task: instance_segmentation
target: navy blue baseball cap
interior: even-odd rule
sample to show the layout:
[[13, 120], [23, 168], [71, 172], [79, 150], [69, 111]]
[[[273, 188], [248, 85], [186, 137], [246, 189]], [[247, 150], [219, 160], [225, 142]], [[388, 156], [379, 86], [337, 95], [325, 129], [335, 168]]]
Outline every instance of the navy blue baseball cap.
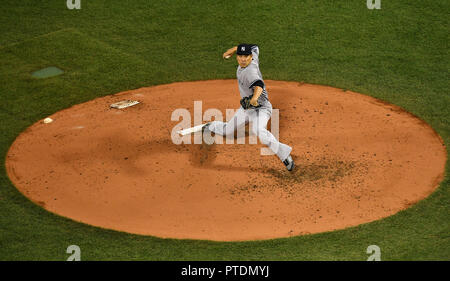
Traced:
[[250, 44], [240, 44], [239, 46], [238, 44], [237, 51], [237, 55], [250, 55], [252, 53], [251, 50], [252, 45]]

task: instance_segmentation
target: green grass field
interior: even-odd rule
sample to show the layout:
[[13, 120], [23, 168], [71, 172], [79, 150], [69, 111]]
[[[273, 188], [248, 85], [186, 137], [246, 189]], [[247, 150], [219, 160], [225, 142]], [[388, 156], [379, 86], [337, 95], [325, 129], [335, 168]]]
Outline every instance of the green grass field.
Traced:
[[[0, 260], [67, 260], [66, 248], [73, 243], [81, 247], [81, 260], [367, 260], [366, 247], [373, 244], [380, 246], [382, 260], [450, 260], [450, 198], [448, 164], [445, 179], [431, 196], [408, 209], [386, 219], [335, 232], [266, 241], [229, 243], [165, 239], [127, 234], [88, 226], [54, 215], [35, 205], [17, 191], [6, 175], [4, 160], [8, 149], [18, 134], [40, 119], [60, 110], [98, 97], [140, 87], [180, 81], [235, 78], [235, 64], [224, 62], [221, 56], [224, 51], [240, 42], [258, 43], [261, 50], [261, 69], [265, 79], [299, 81], [332, 86], [366, 94], [398, 105], [425, 120], [442, 136], [446, 145], [450, 145], [449, 44], [449, 2], [428, 0], [418, 1], [381, 0], [381, 10], [368, 10], [365, 0], [327, 1], [310, 0], [304, 1], [204, 1], [156, 1], [141, 0], [129, 1], [81, 0], [82, 10], [67, 10], [66, 0], [22, 1], [2, 0], [0, 10], [0, 152], [2, 161], [0, 175]], [[33, 79], [31, 72], [49, 66], [56, 66], [66, 71], [63, 75], [45, 79]]]

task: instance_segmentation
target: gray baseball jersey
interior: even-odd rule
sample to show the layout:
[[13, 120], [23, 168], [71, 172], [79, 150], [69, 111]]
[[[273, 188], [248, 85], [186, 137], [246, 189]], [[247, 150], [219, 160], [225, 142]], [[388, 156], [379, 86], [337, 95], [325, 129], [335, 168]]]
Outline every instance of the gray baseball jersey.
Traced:
[[[240, 66], [238, 66], [237, 71], [237, 77], [239, 88], [241, 98], [248, 97], [253, 95], [253, 91], [254, 83], [260, 80], [264, 83], [262, 75], [259, 69], [259, 49], [257, 45], [253, 45], [251, 51], [252, 49], [252, 61], [247, 67], [243, 68]], [[263, 91], [259, 98], [258, 97], [258, 102], [262, 108], [272, 109], [272, 106], [268, 99], [268, 93], [264, 84]]]

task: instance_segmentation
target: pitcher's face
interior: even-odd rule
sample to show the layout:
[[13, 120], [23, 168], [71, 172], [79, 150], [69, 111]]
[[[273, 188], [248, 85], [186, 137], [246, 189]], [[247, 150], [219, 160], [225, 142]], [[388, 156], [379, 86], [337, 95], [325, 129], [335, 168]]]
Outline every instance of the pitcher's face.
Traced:
[[245, 68], [246, 67], [251, 63], [252, 59], [252, 55], [237, 55], [236, 57], [237, 61], [241, 67], [241, 68]]

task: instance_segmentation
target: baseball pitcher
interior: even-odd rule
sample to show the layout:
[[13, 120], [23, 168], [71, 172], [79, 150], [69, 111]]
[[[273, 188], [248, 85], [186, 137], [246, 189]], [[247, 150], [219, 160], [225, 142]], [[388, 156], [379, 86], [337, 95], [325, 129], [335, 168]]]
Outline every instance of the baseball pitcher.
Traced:
[[223, 54], [223, 58], [228, 59], [236, 52], [237, 57], [237, 61], [239, 65], [237, 69], [237, 78], [239, 90], [241, 98], [241, 106], [230, 120], [226, 123], [219, 121], [214, 121], [207, 124], [203, 129], [225, 136], [233, 135], [236, 128], [251, 121], [252, 123], [251, 129], [253, 133], [257, 135], [262, 144], [267, 145], [279, 158], [290, 172], [295, 167], [293, 159], [290, 155], [292, 148], [285, 144], [281, 143], [266, 129], [268, 121], [272, 114], [272, 104], [269, 102], [268, 95], [259, 67], [259, 46], [252, 44], [241, 44], [228, 50]]

